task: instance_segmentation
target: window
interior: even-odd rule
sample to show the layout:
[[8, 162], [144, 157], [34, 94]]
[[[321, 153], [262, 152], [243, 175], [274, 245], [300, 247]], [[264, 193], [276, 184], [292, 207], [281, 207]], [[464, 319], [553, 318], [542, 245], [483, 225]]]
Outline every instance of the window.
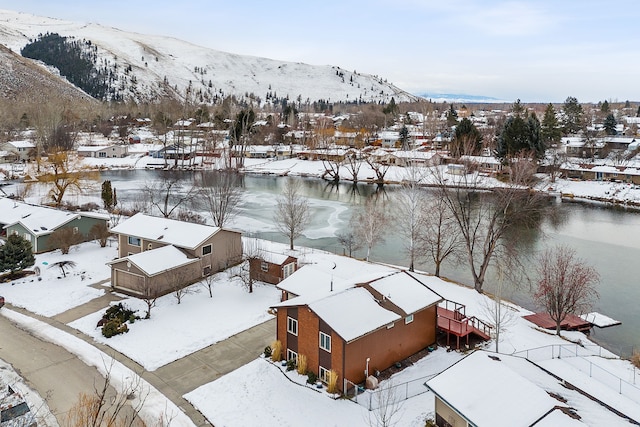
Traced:
[[99, 158], [104, 158], [106, 157], [106, 153], [104, 152], [99, 152], [98, 155]]
[[211, 267], [210, 265], [203, 267], [203, 276], [209, 276], [211, 273]]
[[286, 264], [283, 268], [283, 278], [286, 278], [292, 274], [295, 270], [295, 263], [288, 263], [290, 264]]
[[132, 246], [136, 246], [140, 247], [141, 245], [141, 239], [133, 236], [128, 236], [128, 244]]
[[387, 325], [387, 329], [390, 329], [394, 327], [394, 323], [391, 323]]
[[31, 235], [28, 233], [24, 233], [24, 239], [30, 242], [31, 242]]
[[328, 352], [331, 352], [331, 336], [320, 331], [319, 336], [319, 344], [320, 348]]
[[287, 349], [287, 360], [293, 360], [297, 362], [297, 353], [289, 349]]
[[287, 317], [287, 332], [297, 336], [298, 334], [298, 322], [297, 320], [290, 317]]
[[78, 234], [79, 230], [78, 227], [73, 227], [73, 234]]
[[209, 244], [202, 247], [202, 256], [207, 255], [212, 253], [212, 246], [213, 245]]
[[405, 324], [408, 324], [413, 322], [414, 318], [413, 314], [411, 314], [405, 318]]
[[267, 262], [263, 261], [261, 263], [261, 269], [263, 272], [267, 272], [269, 268], [269, 266]]
[[319, 373], [318, 378], [322, 381], [326, 383], [328, 382], [329, 372], [330, 371], [321, 366], [319, 366]]

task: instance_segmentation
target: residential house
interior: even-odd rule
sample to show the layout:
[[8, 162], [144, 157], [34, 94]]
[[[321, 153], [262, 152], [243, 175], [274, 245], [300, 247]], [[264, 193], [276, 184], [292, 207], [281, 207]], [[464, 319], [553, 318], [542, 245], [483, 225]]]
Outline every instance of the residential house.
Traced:
[[430, 151], [416, 150], [400, 150], [389, 153], [389, 158], [388, 160], [389, 164], [406, 167], [407, 166], [421, 166], [425, 167], [435, 166], [441, 164], [442, 160], [441, 156], [436, 151], [428, 150]]
[[[591, 362], [581, 357], [573, 357], [570, 363], [557, 359], [550, 361], [535, 361], [520, 357], [477, 350], [425, 383], [435, 396], [435, 419], [437, 427], [503, 427], [558, 427], [583, 427], [587, 425], [627, 425], [631, 419], [621, 412], [629, 409], [627, 398], [618, 392], [616, 383], [609, 386], [599, 382], [588, 371], [584, 374], [580, 363], [589, 366]], [[568, 375], [572, 378], [571, 383], [563, 379], [561, 375]], [[588, 394], [578, 388], [587, 386]], [[635, 401], [632, 406], [637, 409]]]
[[[436, 342], [437, 315], [436, 308], [442, 298], [413, 276], [403, 271], [397, 271], [363, 283], [349, 284], [343, 279], [334, 285], [332, 276], [330, 291], [321, 293], [318, 289], [284, 301], [272, 307], [277, 311], [277, 338], [281, 343], [286, 359], [296, 359], [300, 355], [306, 355], [308, 369], [325, 381], [330, 370], [337, 372], [339, 390], [344, 391], [345, 379], [356, 384], [363, 382], [368, 374], [384, 370]], [[296, 272], [286, 280], [293, 282], [306, 277]]]
[[259, 256], [249, 259], [250, 269], [250, 276], [255, 280], [273, 284], [277, 284], [291, 275], [297, 270], [297, 258], [284, 254], [267, 251], [261, 251]]
[[25, 140], [20, 140], [18, 141], [10, 141], [0, 145], [0, 151], [5, 151], [12, 154], [15, 159], [11, 161], [20, 161], [24, 162], [32, 159], [34, 150], [35, 150], [36, 146], [33, 142]]
[[564, 163], [561, 168], [563, 175], [569, 178], [574, 179], [602, 181], [608, 181], [632, 183], [638, 185], [640, 184], [640, 168], [635, 167], [606, 165], [599, 165], [591, 163], [573, 164], [575, 163]]
[[138, 213], [110, 230], [118, 237], [118, 254], [119, 258], [109, 263], [111, 267], [111, 282], [113, 289], [136, 296], [158, 296], [171, 292], [177, 287], [183, 287], [195, 282], [204, 277], [238, 263], [242, 260], [242, 250], [241, 233], [213, 226], [185, 222]]
[[46, 252], [54, 249], [49, 243], [49, 239], [52, 233], [63, 228], [71, 228], [73, 232], [81, 236], [80, 241], [88, 241], [92, 239], [90, 231], [96, 224], [108, 225], [109, 215], [91, 212], [69, 212], [47, 207], [32, 205], [8, 198], [0, 198], [0, 236], [6, 236], [12, 234], [18, 234], [30, 242], [34, 253]]
[[494, 175], [502, 171], [502, 164], [499, 159], [493, 156], [480, 156], [464, 155], [460, 157], [460, 161], [469, 167], [469, 169], [474, 169], [481, 173], [490, 175]]
[[117, 145], [113, 145], [103, 146], [79, 146], [77, 149], [77, 154], [82, 157], [105, 158], [122, 158], [127, 156], [128, 152], [127, 145]]

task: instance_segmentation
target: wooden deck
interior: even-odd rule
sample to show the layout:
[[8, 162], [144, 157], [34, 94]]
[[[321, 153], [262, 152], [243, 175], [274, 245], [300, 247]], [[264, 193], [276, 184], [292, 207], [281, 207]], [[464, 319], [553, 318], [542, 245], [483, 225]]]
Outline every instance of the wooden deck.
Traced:
[[460, 338], [466, 338], [467, 344], [469, 343], [469, 335], [473, 334], [485, 340], [490, 340], [491, 326], [480, 320], [475, 317], [467, 317], [465, 311], [465, 306], [456, 302], [445, 300], [437, 308], [437, 321], [439, 329], [447, 333], [447, 345], [449, 345], [449, 339], [450, 335], [456, 336], [457, 346], [460, 347]]
[[[593, 324], [577, 316], [569, 314], [562, 322], [560, 326], [562, 330], [589, 331]], [[547, 313], [536, 313], [531, 315], [523, 316], [526, 319], [540, 327], [547, 329], [556, 330], [556, 324]]]

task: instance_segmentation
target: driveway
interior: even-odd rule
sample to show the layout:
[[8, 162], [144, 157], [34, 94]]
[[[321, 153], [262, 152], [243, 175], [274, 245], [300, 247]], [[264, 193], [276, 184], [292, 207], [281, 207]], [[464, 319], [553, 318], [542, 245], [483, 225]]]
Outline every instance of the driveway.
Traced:
[[[108, 305], [112, 298], [106, 297], [101, 299], [88, 302], [86, 307], [80, 306], [52, 318], [45, 318], [21, 309], [8, 306], [2, 310], [11, 309], [45, 322], [93, 345], [116, 359], [135, 372], [142, 372], [141, 376], [185, 412], [197, 426], [211, 426], [209, 422], [189, 403], [181, 396], [255, 359], [275, 337], [275, 319], [270, 320], [182, 358], [151, 372], [145, 371], [140, 365], [123, 355], [68, 326], [59, 320], [71, 321], [88, 312], [94, 312]], [[103, 378], [95, 368], [86, 365], [74, 355], [61, 347], [41, 340], [15, 325], [4, 316], [0, 316], [0, 358], [10, 363], [26, 382], [44, 398], [60, 423], [64, 423], [64, 415], [71, 407], [81, 393], [93, 394], [94, 384], [102, 384]]]

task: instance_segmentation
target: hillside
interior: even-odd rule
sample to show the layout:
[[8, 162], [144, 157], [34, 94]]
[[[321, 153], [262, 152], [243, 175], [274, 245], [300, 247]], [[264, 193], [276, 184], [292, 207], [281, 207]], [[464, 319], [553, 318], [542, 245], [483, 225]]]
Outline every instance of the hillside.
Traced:
[[3, 46], [0, 46], [0, 99], [18, 103], [27, 101], [31, 102], [42, 103], [53, 97], [65, 101], [89, 101], [90, 97], [66, 81], [45, 68], [35, 64], [31, 61], [20, 56]]
[[166, 96], [183, 97], [188, 92], [194, 102], [212, 103], [225, 96], [249, 97], [262, 102], [281, 102], [284, 98], [291, 102], [310, 103], [321, 100], [335, 102], [341, 101], [388, 102], [393, 96], [397, 102], [416, 100], [416, 97], [386, 82], [381, 77], [344, 70], [337, 66], [317, 66], [235, 54], [213, 50], [173, 38], [127, 32], [92, 23], [86, 24], [60, 20], [4, 10], [0, 12], [0, 43], [17, 53], [40, 34], [56, 33], [64, 37], [91, 42], [97, 58], [96, 64], [113, 71], [112, 93], [118, 98], [139, 102], [150, 101]]

